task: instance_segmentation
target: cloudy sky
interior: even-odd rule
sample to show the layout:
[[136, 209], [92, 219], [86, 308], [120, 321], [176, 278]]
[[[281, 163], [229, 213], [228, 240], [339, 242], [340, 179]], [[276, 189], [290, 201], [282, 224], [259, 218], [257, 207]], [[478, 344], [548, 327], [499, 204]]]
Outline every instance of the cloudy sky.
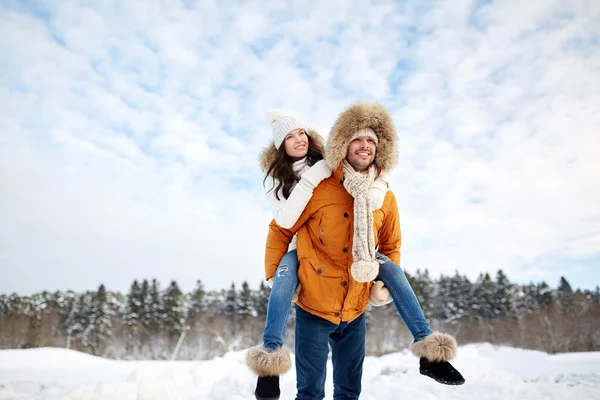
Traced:
[[403, 266], [409, 273], [425, 267], [435, 276], [459, 272], [474, 280], [480, 272], [504, 270], [513, 282], [546, 281], [554, 287], [562, 274], [576, 287], [594, 288], [600, 281], [600, 2], [594, 0], [410, 1], [299, 1], [285, 2], [109, 0], [29, 1], [0, 1], [0, 293], [95, 289], [101, 282], [113, 290], [126, 290], [133, 279], [156, 278], [165, 283], [174, 278], [187, 290], [200, 278], [210, 290], [247, 280], [256, 288], [263, 277], [264, 244], [271, 216], [256, 158], [271, 137], [265, 114], [271, 107], [294, 111], [325, 136], [340, 112], [357, 100], [378, 100], [390, 108], [399, 136], [399, 163], [390, 180], [398, 200], [403, 234]]

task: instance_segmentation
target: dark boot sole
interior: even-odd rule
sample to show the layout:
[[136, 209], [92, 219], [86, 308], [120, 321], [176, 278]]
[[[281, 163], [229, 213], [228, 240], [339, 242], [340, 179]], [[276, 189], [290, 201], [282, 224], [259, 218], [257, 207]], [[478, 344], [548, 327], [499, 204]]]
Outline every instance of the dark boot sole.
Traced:
[[272, 397], [267, 397], [269, 398], [264, 397], [260, 397], [257, 395], [255, 395], [256, 400], [279, 400], [280, 398], [280, 396]]
[[431, 378], [439, 383], [447, 385], [456, 386], [457, 386], [461, 385], [465, 383], [464, 379], [460, 381], [448, 381], [438, 377], [425, 370], [420, 369], [421, 374]]

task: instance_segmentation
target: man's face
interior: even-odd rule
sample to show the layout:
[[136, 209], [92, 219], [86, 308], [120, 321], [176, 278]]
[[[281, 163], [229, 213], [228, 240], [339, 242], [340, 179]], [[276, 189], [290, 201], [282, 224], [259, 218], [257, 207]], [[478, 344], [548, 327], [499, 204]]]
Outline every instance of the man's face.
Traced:
[[376, 153], [376, 145], [374, 140], [367, 136], [361, 136], [350, 142], [346, 159], [351, 166], [358, 172], [364, 172], [373, 163]]

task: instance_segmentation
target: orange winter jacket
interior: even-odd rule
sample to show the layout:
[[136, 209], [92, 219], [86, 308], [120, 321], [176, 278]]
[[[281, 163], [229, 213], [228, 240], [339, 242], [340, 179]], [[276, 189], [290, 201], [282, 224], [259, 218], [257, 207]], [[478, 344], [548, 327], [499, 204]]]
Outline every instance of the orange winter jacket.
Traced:
[[[297, 241], [297, 249], [300, 266], [298, 275], [302, 288], [297, 303], [304, 310], [338, 325], [342, 321], [351, 322], [367, 310], [372, 283], [363, 283], [355, 281], [351, 275], [350, 270], [353, 260], [352, 256], [354, 200], [343, 186], [343, 169], [341, 164], [333, 172], [331, 177], [324, 180], [315, 188], [313, 195], [297, 222], [291, 229], [284, 229], [277, 225], [274, 220], [270, 223], [265, 256], [265, 270], [267, 279], [274, 276], [281, 259], [288, 250], [288, 246], [294, 234], [298, 232]], [[395, 263], [400, 265], [400, 256], [401, 236], [398, 209], [396, 199], [392, 192], [388, 190], [382, 207], [373, 212], [375, 241], [378, 251], [388, 257]]]

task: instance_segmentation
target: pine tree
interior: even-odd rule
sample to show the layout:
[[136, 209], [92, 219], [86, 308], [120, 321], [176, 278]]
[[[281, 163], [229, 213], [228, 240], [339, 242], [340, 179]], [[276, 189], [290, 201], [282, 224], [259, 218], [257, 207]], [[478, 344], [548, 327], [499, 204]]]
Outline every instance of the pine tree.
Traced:
[[242, 289], [240, 293], [239, 300], [239, 306], [238, 315], [245, 317], [251, 316], [253, 313], [253, 302], [252, 297], [253, 299], [252, 293], [247, 282], [245, 280], [242, 285]]
[[449, 294], [450, 284], [450, 278], [442, 274], [437, 282], [436, 293], [435, 299], [434, 318], [441, 319], [447, 321], [452, 318], [452, 316], [448, 309], [447, 305], [450, 298], [450, 292]]
[[9, 312], [9, 301], [8, 296], [7, 296], [3, 294], [1, 295], [0, 296], [0, 316], [7, 316]]
[[142, 289], [137, 280], [133, 281], [126, 299], [126, 305], [124, 314], [124, 318], [127, 329], [127, 346], [130, 352], [140, 344], [140, 337], [141, 317], [143, 313], [143, 300]]
[[571, 286], [564, 276], [561, 276], [559, 284], [557, 290], [559, 291], [557, 292], [569, 293], [573, 293], [572, 287]]
[[539, 308], [539, 306], [536, 300], [537, 292], [536, 284], [530, 283], [531, 284], [520, 286], [515, 286], [515, 290], [513, 290], [513, 298], [512, 303], [514, 304], [515, 314], [520, 315], [527, 313]]
[[553, 299], [552, 290], [545, 281], [543, 281], [537, 285], [536, 290], [536, 302], [538, 306], [542, 308], [548, 306], [552, 303]]
[[142, 342], [146, 342], [152, 335], [151, 326], [153, 318], [152, 313], [153, 315], [152, 301], [150, 293], [150, 285], [146, 278], [144, 279], [141, 284], [139, 296], [140, 296], [139, 301], [141, 305], [139, 320], [141, 328], [143, 328], [141, 332], [142, 338], [141, 337]]
[[15, 293], [13, 293], [9, 296], [8, 301], [8, 315], [15, 315], [24, 314], [24, 310], [23, 310], [25, 303], [22, 298]]
[[190, 299], [190, 305], [188, 311], [188, 319], [191, 323], [196, 317], [205, 312], [206, 308], [206, 292], [203, 284], [200, 279], [196, 281], [196, 287], [192, 293]]
[[64, 329], [70, 334], [72, 338], [75, 337], [84, 330], [85, 326], [85, 322], [82, 313], [82, 308], [85, 301], [84, 295], [83, 294], [74, 298], [72, 303], [68, 314], [65, 320]]
[[558, 311], [566, 314], [570, 314], [573, 309], [575, 305], [573, 302], [573, 291], [571, 286], [565, 278], [561, 276], [557, 290], [556, 295], [556, 304]]
[[161, 332], [164, 318], [165, 320], [164, 306], [162, 302], [162, 297], [161, 293], [160, 284], [157, 279], [153, 279], [152, 284], [150, 288], [149, 300], [150, 310], [150, 319], [148, 325], [149, 330], [152, 335], [157, 335]]
[[441, 308], [441, 317], [448, 322], [458, 320], [469, 314], [471, 291], [472, 293], [472, 286], [470, 282], [467, 278], [462, 276], [456, 271], [454, 277], [449, 277], [441, 276], [439, 283], [439, 292]]
[[234, 282], [232, 283], [230, 288], [227, 292], [225, 302], [225, 314], [230, 315], [234, 315], [236, 314], [238, 310], [237, 295]]
[[433, 315], [435, 306], [434, 303], [434, 286], [427, 269], [423, 272], [418, 269], [411, 285], [420, 304], [426, 318], [430, 319]]
[[67, 320], [74, 303], [77, 298], [74, 292], [70, 291], [63, 294], [59, 292], [55, 293], [56, 302], [60, 317], [60, 326], [63, 333], [68, 334]]
[[501, 319], [508, 316], [515, 317], [515, 313], [512, 295], [513, 286], [509, 281], [507, 277], [502, 270], [498, 270], [497, 272], [494, 295], [495, 299], [494, 306], [495, 304], [494, 313], [495, 317]]
[[163, 300], [165, 315], [164, 327], [168, 336], [172, 339], [177, 339], [185, 327], [185, 315], [183, 305], [183, 295], [176, 281], [172, 281], [168, 288], [165, 291]]
[[125, 316], [126, 324], [131, 327], [135, 326], [139, 324], [139, 320], [142, 313], [142, 301], [141, 288], [137, 280], [134, 280], [130, 288], [130, 290], [127, 296], [126, 305], [126, 312]]
[[107, 293], [104, 285], [102, 283], [97, 292], [93, 294], [92, 298], [90, 314], [89, 315], [89, 321], [84, 332], [84, 340], [87, 345], [91, 347], [92, 353], [98, 355], [102, 354], [104, 346], [112, 335], [112, 316]]
[[79, 299], [78, 310], [76, 317], [74, 327], [80, 329], [73, 331], [77, 333], [76, 337], [80, 339], [83, 343], [86, 348], [88, 345], [88, 341], [85, 335], [85, 332], [88, 328], [91, 322], [92, 306], [91, 295], [90, 291], [80, 295]]
[[494, 310], [496, 309], [495, 302], [495, 287], [488, 273], [484, 275], [480, 274], [478, 279], [473, 288], [473, 299], [475, 303], [472, 304], [473, 312], [474, 315], [484, 320], [490, 320], [496, 317]]

